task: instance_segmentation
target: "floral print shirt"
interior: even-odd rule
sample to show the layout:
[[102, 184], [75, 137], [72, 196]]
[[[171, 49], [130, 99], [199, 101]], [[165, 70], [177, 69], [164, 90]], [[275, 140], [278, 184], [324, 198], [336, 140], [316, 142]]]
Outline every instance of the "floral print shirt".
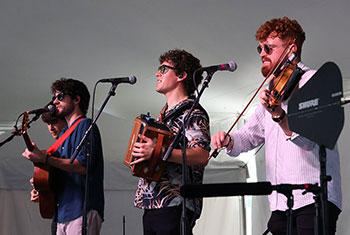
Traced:
[[[148, 180], [141, 178], [139, 180], [138, 186], [135, 197], [134, 205], [139, 208], [146, 209], [157, 209], [167, 207], [177, 206], [181, 204], [182, 200], [179, 192], [182, 180], [182, 165], [177, 163], [167, 162], [167, 167], [164, 171], [162, 176], [158, 182]], [[185, 126], [185, 135], [187, 139], [187, 149], [198, 147], [210, 151], [210, 142], [209, 119], [204, 109], [196, 108], [189, 117], [188, 125]], [[180, 108], [181, 106], [194, 101], [192, 98], [187, 98], [171, 108], [171, 109], [165, 111], [163, 115], [167, 120], [163, 123], [170, 129], [172, 133], [176, 134], [181, 127], [183, 119], [188, 113], [190, 108], [186, 109], [182, 114], [167, 118], [166, 117], [174, 111]], [[190, 183], [202, 184], [204, 167], [198, 166], [188, 166], [186, 174], [187, 178], [185, 182]], [[186, 201], [186, 206], [195, 213], [198, 219], [201, 212], [202, 204], [202, 198], [197, 198]]]

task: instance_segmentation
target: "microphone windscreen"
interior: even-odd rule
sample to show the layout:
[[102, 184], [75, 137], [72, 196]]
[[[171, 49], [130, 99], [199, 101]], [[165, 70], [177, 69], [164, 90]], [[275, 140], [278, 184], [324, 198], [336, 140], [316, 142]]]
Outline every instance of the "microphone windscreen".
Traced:
[[133, 75], [132, 74], [129, 78], [130, 85], [131, 84], [135, 84], [137, 80], [135, 76]]
[[236, 62], [232, 61], [228, 62], [229, 67], [229, 71], [233, 72], [234, 71], [237, 69], [237, 65]]

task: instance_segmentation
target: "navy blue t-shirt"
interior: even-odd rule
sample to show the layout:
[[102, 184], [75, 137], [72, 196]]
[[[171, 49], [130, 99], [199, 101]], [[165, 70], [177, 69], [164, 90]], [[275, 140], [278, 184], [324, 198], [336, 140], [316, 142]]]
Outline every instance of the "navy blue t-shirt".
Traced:
[[[82, 216], [85, 190], [85, 182], [86, 176], [80, 174], [67, 172], [59, 169], [55, 169], [54, 180], [54, 190], [57, 202], [57, 212], [55, 221], [60, 223], [70, 221]], [[103, 219], [104, 213], [104, 202], [103, 179], [104, 174], [103, 165], [103, 156], [101, 138], [98, 128], [96, 125], [92, 128], [93, 142], [93, 150], [89, 172], [89, 194], [87, 208], [88, 211], [92, 210], [96, 210]], [[70, 159], [91, 123], [91, 119], [87, 118], [84, 118], [65, 141], [57, 150], [58, 156], [61, 158]], [[76, 158], [80, 164], [86, 167], [88, 158], [86, 153], [90, 152], [90, 147], [85, 144], [79, 152]], [[62, 131], [60, 135], [67, 131], [68, 127], [66, 126]], [[91, 143], [91, 135], [85, 143]], [[78, 120], [77, 118], [72, 125]]]

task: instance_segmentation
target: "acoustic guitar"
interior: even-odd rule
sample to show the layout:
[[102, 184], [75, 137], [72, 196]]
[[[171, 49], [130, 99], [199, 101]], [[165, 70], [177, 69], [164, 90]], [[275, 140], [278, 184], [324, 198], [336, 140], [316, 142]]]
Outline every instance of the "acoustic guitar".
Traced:
[[[55, 198], [53, 192], [52, 192], [50, 183], [51, 179], [50, 170], [50, 166], [42, 163], [34, 163], [34, 174], [33, 178], [35, 191], [37, 190], [39, 194], [39, 207], [41, 216], [46, 219], [50, 219], [54, 216], [55, 212]], [[28, 116], [28, 112], [23, 112], [22, 131], [22, 135], [24, 139], [26, 146], [29, 151], [33, 151], [34, 147], [31, 141], [27, 131], [27, 125], [29, 120]]]

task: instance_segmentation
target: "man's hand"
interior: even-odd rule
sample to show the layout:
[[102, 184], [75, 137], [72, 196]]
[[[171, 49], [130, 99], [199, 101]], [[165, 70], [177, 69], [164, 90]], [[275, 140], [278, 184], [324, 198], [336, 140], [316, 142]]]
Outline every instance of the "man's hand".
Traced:
[[279, 105], [274, 105], [272, 108], [269, 104], [270, 91], [267, 89], [262, 89], [259, 94], [260, 102], [265, 108], [272, 116], [277, 116], [281, 115], [283, 111], [281, 107], [281, 106], [280, 102]]
[[27, 148], [22, 154], [22, 156], [35, 163], [45, 163], [46, 159], [46, 157], [45, 153], [41, 152], [35, 144], [33, 141], [32, 143], [34, 147], [33, 151], [29, 151]]
[[231, 150], [233, 146], [233, 142], [232, 145], [230, 142], [230, 146], [228, 146], [231, 139], [229, 135], [228, 136], [226, 132], [220, 131], [222, 132], [218, 132], [211, 137], [211, 145], [212, 145], [214, 149], [219, 149], [225, 147], [231, 147]]
[[[31, 192], [31, 199], [29, 199], [33, 202], [38, 203], [39, 201], [39, 195], [38, 191], [33, 188]], [[34, 187], [34, 180], [32, 177], [30, 180], [30, 184]]]
[[35, 203], [38, 203], [39, 201], [39, 194], [37, 190], [33, 189], [32, 188], [31, 195], [31, 199], [30, 200]]
[[270, 94], [268, 89], [263, 89], [265, 90], [261, 90], [259, 96], [261, 104], [264, 106], [266, 110], [270, 113], [272, 117], [271, 117], [275, 122], [279, 124], [286, 136], [290, 136], [294, 133], [289, 129], [288, 118], [287, 120], [287, 115], [283, 109], [282, 108], [280, 102], [278, 105], [274, 105], [272, 108], [269, 104], [269, 98]]
[[145, 136], [139, 134], [138, 137], [145, 142], [136, 142], [134, 145], [132, 155], [138, 159], [130, 163], [130, 165], [133, 165], [146, 160], [150, 159], [154, 150], [156, 146], [156, 142], [155, 142], [151, 139]]

